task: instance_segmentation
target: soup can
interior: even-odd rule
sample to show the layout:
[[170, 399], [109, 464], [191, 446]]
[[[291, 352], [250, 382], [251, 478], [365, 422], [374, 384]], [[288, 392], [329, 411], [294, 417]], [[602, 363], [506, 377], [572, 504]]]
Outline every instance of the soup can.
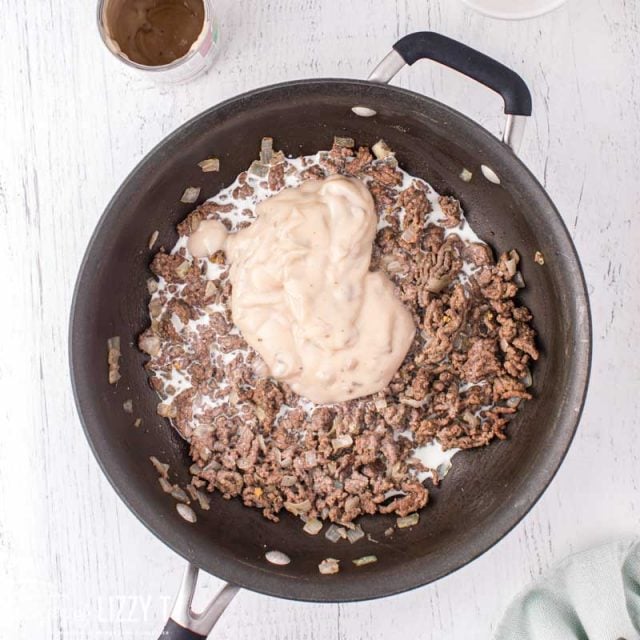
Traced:
[[[133, 0], [98, 0], [97, 19], [99, 32], [106, 47], [115, 57], [130, 68], [141, 72], [151, 79], [161, 82], [179, 84], [191, 80], [205, 72], [211, 65], [219, 47], [219, 27], [214, 11], [212, 0], [202, 0], [204, 15], [202, 28], [185, 54], [168, 63], [155, 65], [143, 64], [132, 59], [124, 52], [114, 36], [113, 21], [119, 4], [121, 6]], [[137, 6], [142, 6], [139, 1]]]

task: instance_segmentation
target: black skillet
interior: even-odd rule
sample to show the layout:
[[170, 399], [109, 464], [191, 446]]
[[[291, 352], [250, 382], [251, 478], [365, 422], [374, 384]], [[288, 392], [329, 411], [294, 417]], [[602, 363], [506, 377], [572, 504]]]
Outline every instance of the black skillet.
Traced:
[[[70, 358], [74, 390], [81, 421], [98, 462], [121, 498], [147, 527], [190, 563], [164, 638], [205, 638], [238, 586], [283, 598], [314, 601], [353, 601], [386, 596], [427, 584], [465, 565], [496, 543], [527, 513], [554, 476], [573, 438], [585, 397], [590, 367], [591, 327], [586, 287], [577, 254], [563, 221], [548, 195], [515, 153], [525, 119], [532, 112], [529, 90], [518, 75], [477, 51], [437, 34], [424, 32], [404, 36], [366, 81], [325, 79], [288, 82], [252, 91], [206, 110], [165, 139], [135, 168], [110, 202], [94, 233], [81, 266], [71, 311]], [[516, 247], [522, 257], [522, 272], [527, 284], [521, 300], [533, 311], [542, 354], [534, 370], [534, 399], [526, 403], [509, 428], [509, 439], [480, 450], [459, 453], [452, 470], [414, 529], [398, 531], [390, 541], [382, 535], [394, 520], [389, 515], [361, 519], [373, 539], [338, 547], [322, 537], [302, 534], [299, 520], [286, 513], [278, 525], [264, 520], [259, 511], [213, 495], [211, 511], [198, 513], [198, 522], [190, 525], [177, 514], [174, 502], [162, 492], [149, 455], [170, 463], [176, 481], [189, 482], [187, 445], [155, 413], [157, 398], [147, 384], [142, 355], [135, 349], [136, 337], [147, 325], [148, 236], [158, 228], [160, 244], [170, 248], [177, 238], [174, 226], [193, 208], [178, 201], [186, 185], [201, 186], [200, 203], [231, 182], [255, 157], [260, 138], [272, 135], [278, 148], [293, 156], [329, 148], [335, 135], [351, 136], [361, 145], [371, 145], [382, 137], [396, 153], [402, 167], [432, 184], [437, 191], [459, 197], [473, 229], [499, 252]], [[474, 78], [503, 95], [507, 120], [503, 140], [438, 101], [386, 84], [401, 67], [427, 57]], [[190, 607], [198, 567], [230, 583], [203, 616], [194, 615]], [[115, 334], [122, 337], [122, 379], [115, 387], [107, 384], [106, 340]], [[324, 557], [341, 557], [341, 573], [331, 576], [319, 575], [318, 564]], [[214, 152], [221, 160], [220, 173], [201, 173], [197, 163]], [[285, 567], [265, 562], [267, 549], [282, 550], [292, 559]], [[121, 404], [130, 397], [144, 426], [134, 429]], [[350, 559], [374, 553], [379, 562], [359, 569]], [[463, 167], [473, 174], [470, 182], [460, 179]], [[533, 260], [537, 251], [544, 257], [544, 266]]]

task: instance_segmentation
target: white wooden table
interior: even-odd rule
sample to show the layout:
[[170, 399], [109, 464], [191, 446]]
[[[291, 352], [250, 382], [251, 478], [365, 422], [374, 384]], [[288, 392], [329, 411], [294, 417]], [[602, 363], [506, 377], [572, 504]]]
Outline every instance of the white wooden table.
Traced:
[[[73, 283], [86, 243], [109, 197], [142, 156], [182, 122], [218, 101], [263, 84], [303, 77], [364, 77], [397, 38], [413, 30], [432, 29], [456, 37], [509, 64], [525, 77], [534, 94], [534, 113], [520, 154], [557, 202], [580, 252], [591, 293], [595, 345], [591, 390], [578, 435], [555, 481], [524, 521], [498, 545], [469, 566], [432, 585], [382, 601], [343, 605], [302, 605], [242, 591], [225, 614], [213, 636], [222, 639], [378, 639], [395, 637], [470, 640], [488, 638], [512, 595], [562, 556], [600, 541], [640, 532], [640, 366], [640, 179], [640, 3], [573, 0], [556, 12], [535, 20], [510, 24], [481, 17], [454, 0], [221, 0], [217, 3], [224, 43], [211, 73], [183, 87], [161, 87], [128, 75], [105, 51], [95, 28], [95, 1], [70, 3], [59, 0], [0, 0], [0, 236], [3, 242], [0, 386], [0, 637], [16, 639], [156, 639], [183, 571], [184, 562], [161, 544], [127, 511], [101, 474], [85, 440], [75, 412], [67, 372], [67, 323]], [[496, 132], [502, 124], [500, 99], [454, 73], [425, 62], [399, 74], [396, 82], [455, 106]], [[205, 593], [217, 590], [220, 581], [210, 578]]]

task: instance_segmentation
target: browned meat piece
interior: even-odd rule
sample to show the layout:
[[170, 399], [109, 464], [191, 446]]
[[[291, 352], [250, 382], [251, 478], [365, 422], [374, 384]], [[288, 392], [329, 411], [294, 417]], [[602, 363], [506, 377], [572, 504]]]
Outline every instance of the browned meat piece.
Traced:
[[254, 189], [249, 183], [245, 182], [244, 184], [240, 185], [234, 189], [232, 193], [232, 197], [236, 200], [242, 200], [250, 198], [254, 193]]
[[378, 213], [382, 213], [391, 209], [391, 205], [395, 204], [395, 197], [392, 190], [384, 185], [379, 183], [373, 183], [369, 185], [369, 189], [374, 199]]
[[170, 255], [160, 251], [154, 257], [150, 266], [151, 271], [158, 276], [163, 277], [168, 283], [180, 283], [201, 277], [196, 265], [191, 265], [181, 254]]
[[284, 163], [279, 163], [270, 167], [268, 178], [268, 186], [271, 191], [276, 192], [280, 190], [284, 187], [285, 182], [284, 175]]
[[241, 492], [243, 485], [243, 480], [241, 474], [237, 472], [221, 470], [216, 473], [214, 483], [215, 487], [223, 494], [223, 497], [228, 498], [236, 496]]
[[447, 228], [457, 227], [460, 223], [461, 217], [461, 210], [459, 202], [455, 199], [449, 196], [440, 196], [439, 203], [445, 216], [445, 220], [441, 223]]
[[388, 187], [401, 185], [403, 181], [402, 174], [394, 167], [387, 163], [376, 163], [368, 169], [367, 173], [375, 182]]
[[323, 179], [326, 177], [326, 173], [322, 167], [318, 165], [312, 165], [301, 172], [300, 176], [302, 180], [313, 179]]
[[195, 231], [202, 220], [209, 219], [220, 219], [220, 214], [225, 214], [233, 211], [235, 207], [232, 203], [223, 203], [206, 202], [199, 206], [192, 212], [180, 223], [176, 226], [179, 235], [189, 235]]
[[[463, 263], [462, 256], [462, 241], [455, 235], [450, 235], [440, 247], [436, 253], [427, 254], [421, 263], [421, 274], [420, 283], [424, 283], [424, 287], [427, 292], [436, 294], [441, 292], [447, 288], [454, 280], [460, 271]], [[424, 299], [429, 299], [426, 295]]]
[[373, 157], [370, 151], [367, 147], [360, 147], [354, 159], [345, 165], [345, 173], [348, 175], [356, 175], [362, 172], [372, 160]]
[[473, 242], [475, 243], [466, 244], [463, 250], [462, 255], [464, 259], [472, 263], [476, 266], [481, 266], [493, 264], [493, 257], [491, 249], [488, 245], [481, 243]]
[[395, 498], [390, 504], [379, 509], [381, 513], [395, 513], [401, 516], [405, 516], [420, 509], [425, 506], [428, 500], [428, 492], [424, 486], [416, 482], [406, 482], [401, 485], [402, 490], [408, 495], [401, 497]]
[[405, 217], [403, 221], [403, 227], [406, 228], [412, 227], [417, 228], [422, 228], [425, 224], [427, 215], [432, 208], [427, 198], [425, 188], [416, 183], [400, 193], [399, 200], [400, 205], [405, 208]]
[[463, 379], [468, 382], [478, 382], [490, 376], [496, 375], [500, 373], [501, 367], [496, 355], [496, 344], [495, 340], [489, 339], [480, 339], [473, 343], [467, 355], [467, 359], [462, 368]]

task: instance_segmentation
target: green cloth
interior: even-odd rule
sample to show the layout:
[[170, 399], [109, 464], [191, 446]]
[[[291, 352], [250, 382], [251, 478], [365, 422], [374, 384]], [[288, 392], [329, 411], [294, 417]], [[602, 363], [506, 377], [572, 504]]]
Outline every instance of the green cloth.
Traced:
[[617, 542], [598, 547], [569, 557], [545, 576], [529, 587], [512, 602], [497, 630], [494, 640], [617, 640], [621, 638], [632, 640], [640, 640], [640, 541], [634, 540]]

